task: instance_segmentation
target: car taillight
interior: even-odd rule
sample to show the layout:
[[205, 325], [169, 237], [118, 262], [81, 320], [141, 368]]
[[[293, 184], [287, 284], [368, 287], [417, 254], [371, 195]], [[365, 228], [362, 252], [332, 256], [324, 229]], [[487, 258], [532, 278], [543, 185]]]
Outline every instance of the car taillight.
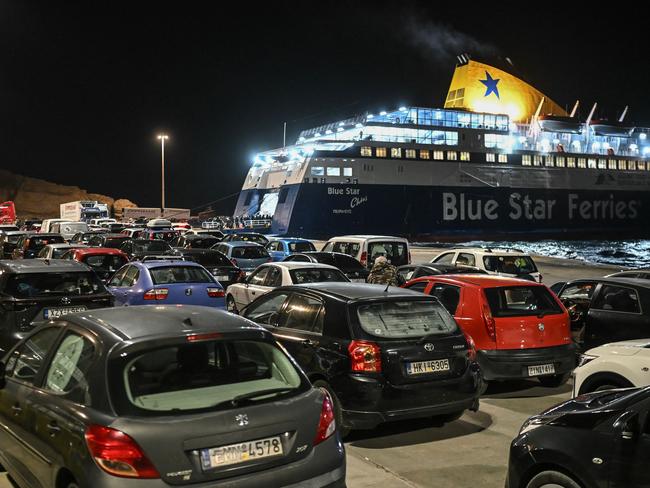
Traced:
[[168, 294], [168, 289], [164, 288], [157, 289], [151, 289], [145, 292], [143, 298], [146, 300], [163, 300], [167, 298]]
[[206, 289], [209, 297], [217, 298], [221, 297], [225, 297], [225, 292], [222, 288], [210, 287]]
[[336, 429], [333, 401], [329, 394], [326, 390], [321, 388], [324, 395], [322, 407], [318, 426], [316, 435], [312, 444], [315, 446], [326, 440], [332, 435], [333, 435]]
[[363, 251], [360, 257], [360, 262], [364, 267], [367, 266], [367, 252]]
[[467, 342], [468, 348], [467, 353], [467, 357], [470, 362], [476, 362], [477, 358], [477, 354], [475, 342], [474, 341], [470, 335], [465, 334], [465, 337]]
[[496, 340], [496, 324], [491, 312], [489, 305], [484, 299], [482, 306], [482, 314], [487, 333], [491, 340]]
[[156, 479], [160, 478], [159, 473], [134, 440], [126, 434], [118, 430], [98, 425], [90, 425], [85, 431], [85, 440], [92, 457], [101, 469], [114, 476], [135, 478]]
[[351, 362], [351, 370], [357, 372], [381, 372], [381, 358], [380, 349], [378, 345], [372, 342], [366, 341], [352, 341], [348, 347], [348, 350]]

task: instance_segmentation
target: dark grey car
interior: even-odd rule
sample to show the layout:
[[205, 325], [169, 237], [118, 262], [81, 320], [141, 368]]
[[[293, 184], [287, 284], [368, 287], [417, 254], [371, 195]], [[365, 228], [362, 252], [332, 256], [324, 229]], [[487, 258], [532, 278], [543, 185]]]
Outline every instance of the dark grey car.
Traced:
[[108, 488], [190, 486], [198, 488], [219, 487], [345, 487], [345, 454], [334, 420], [331, 398], [324, 390], [313, 388], [295, 362], [277, 345], [270, 333], [242, 318], [218, 310], [189, 306], [137, 306], [96, 310], [66, 316], [41, 327], [6, 355], [0, 369], [0, 461], [21, 487], [58, 488]]

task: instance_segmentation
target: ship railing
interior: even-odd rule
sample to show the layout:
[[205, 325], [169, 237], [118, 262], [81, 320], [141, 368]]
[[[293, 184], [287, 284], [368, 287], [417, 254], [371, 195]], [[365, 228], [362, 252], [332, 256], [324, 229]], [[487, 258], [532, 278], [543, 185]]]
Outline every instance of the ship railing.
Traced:
[[244, 227], [254, 228], [255, 227], [270, 227], [273, 220], [269, 219], [249, 219], [243, 221]]

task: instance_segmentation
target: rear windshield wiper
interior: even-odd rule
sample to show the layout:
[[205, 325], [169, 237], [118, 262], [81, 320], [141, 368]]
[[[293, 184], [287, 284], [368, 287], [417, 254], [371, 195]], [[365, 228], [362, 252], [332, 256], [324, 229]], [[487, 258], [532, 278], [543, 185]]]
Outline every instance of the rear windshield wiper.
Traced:
[[244, 394], [238, 395], [231, 399], [226, 401], [220, 402], [214, 405], [214, 407], [220, 406], [225, 404], [229, 404], [233, 406], [237, 406], [241, 402], [245, 400], [250, 400], [254, 398], [266, 396], [274, 394], [279, 394], [295, 390], [298, 388], [290, 387], [283, 388], [277, 388], [257, 391], [251, 392]]

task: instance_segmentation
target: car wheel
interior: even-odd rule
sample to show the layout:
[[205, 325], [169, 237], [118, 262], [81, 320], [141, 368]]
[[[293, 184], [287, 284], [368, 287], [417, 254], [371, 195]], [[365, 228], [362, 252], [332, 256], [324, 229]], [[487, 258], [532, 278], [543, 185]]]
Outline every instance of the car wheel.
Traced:
[[570, 477], [561, 472], [548, 470], [550, 471], [544, 471], [538, 474], [531, 479], [526, 486], [526, 488], [581, 488], [579, 484]]
[[568, 381], [570, 374], [565, 374], [563, 375], [542, 376], [538, 378], [543, 387], [555, 388], [560, 386], [564, 384]]
[[66, 486], [66, 488], [79, 488], [79, 485], [74, 481], [70, 481]]
[[623, 378], [605, 377], [607, 378], [600, 378], [590, 382], [588, 379], [579, 390], [579, 394], [591, 393], [592, 392], [623, 388], [633, 387], [634, 385], [625, 379]]
[[232, 313], [234, 314], [238, 314], [239, 313], [234, 299], [231, 294], [227, 296], [226, 302], [227, 310]]
[[313, 386], [317, 388], [322, 388], [326, 390], [329, 394], [333, 401], [334, 405], [334, 409], [336, 425], [342, 439], [348, 436], [351, 430], [348, 426], [344, 426], [342, 416], [342, 411], [338, 397], [336, 395], [331, 388], [331, 386], [325, 381], [321, 380], [317, 380], [313, 382]]

